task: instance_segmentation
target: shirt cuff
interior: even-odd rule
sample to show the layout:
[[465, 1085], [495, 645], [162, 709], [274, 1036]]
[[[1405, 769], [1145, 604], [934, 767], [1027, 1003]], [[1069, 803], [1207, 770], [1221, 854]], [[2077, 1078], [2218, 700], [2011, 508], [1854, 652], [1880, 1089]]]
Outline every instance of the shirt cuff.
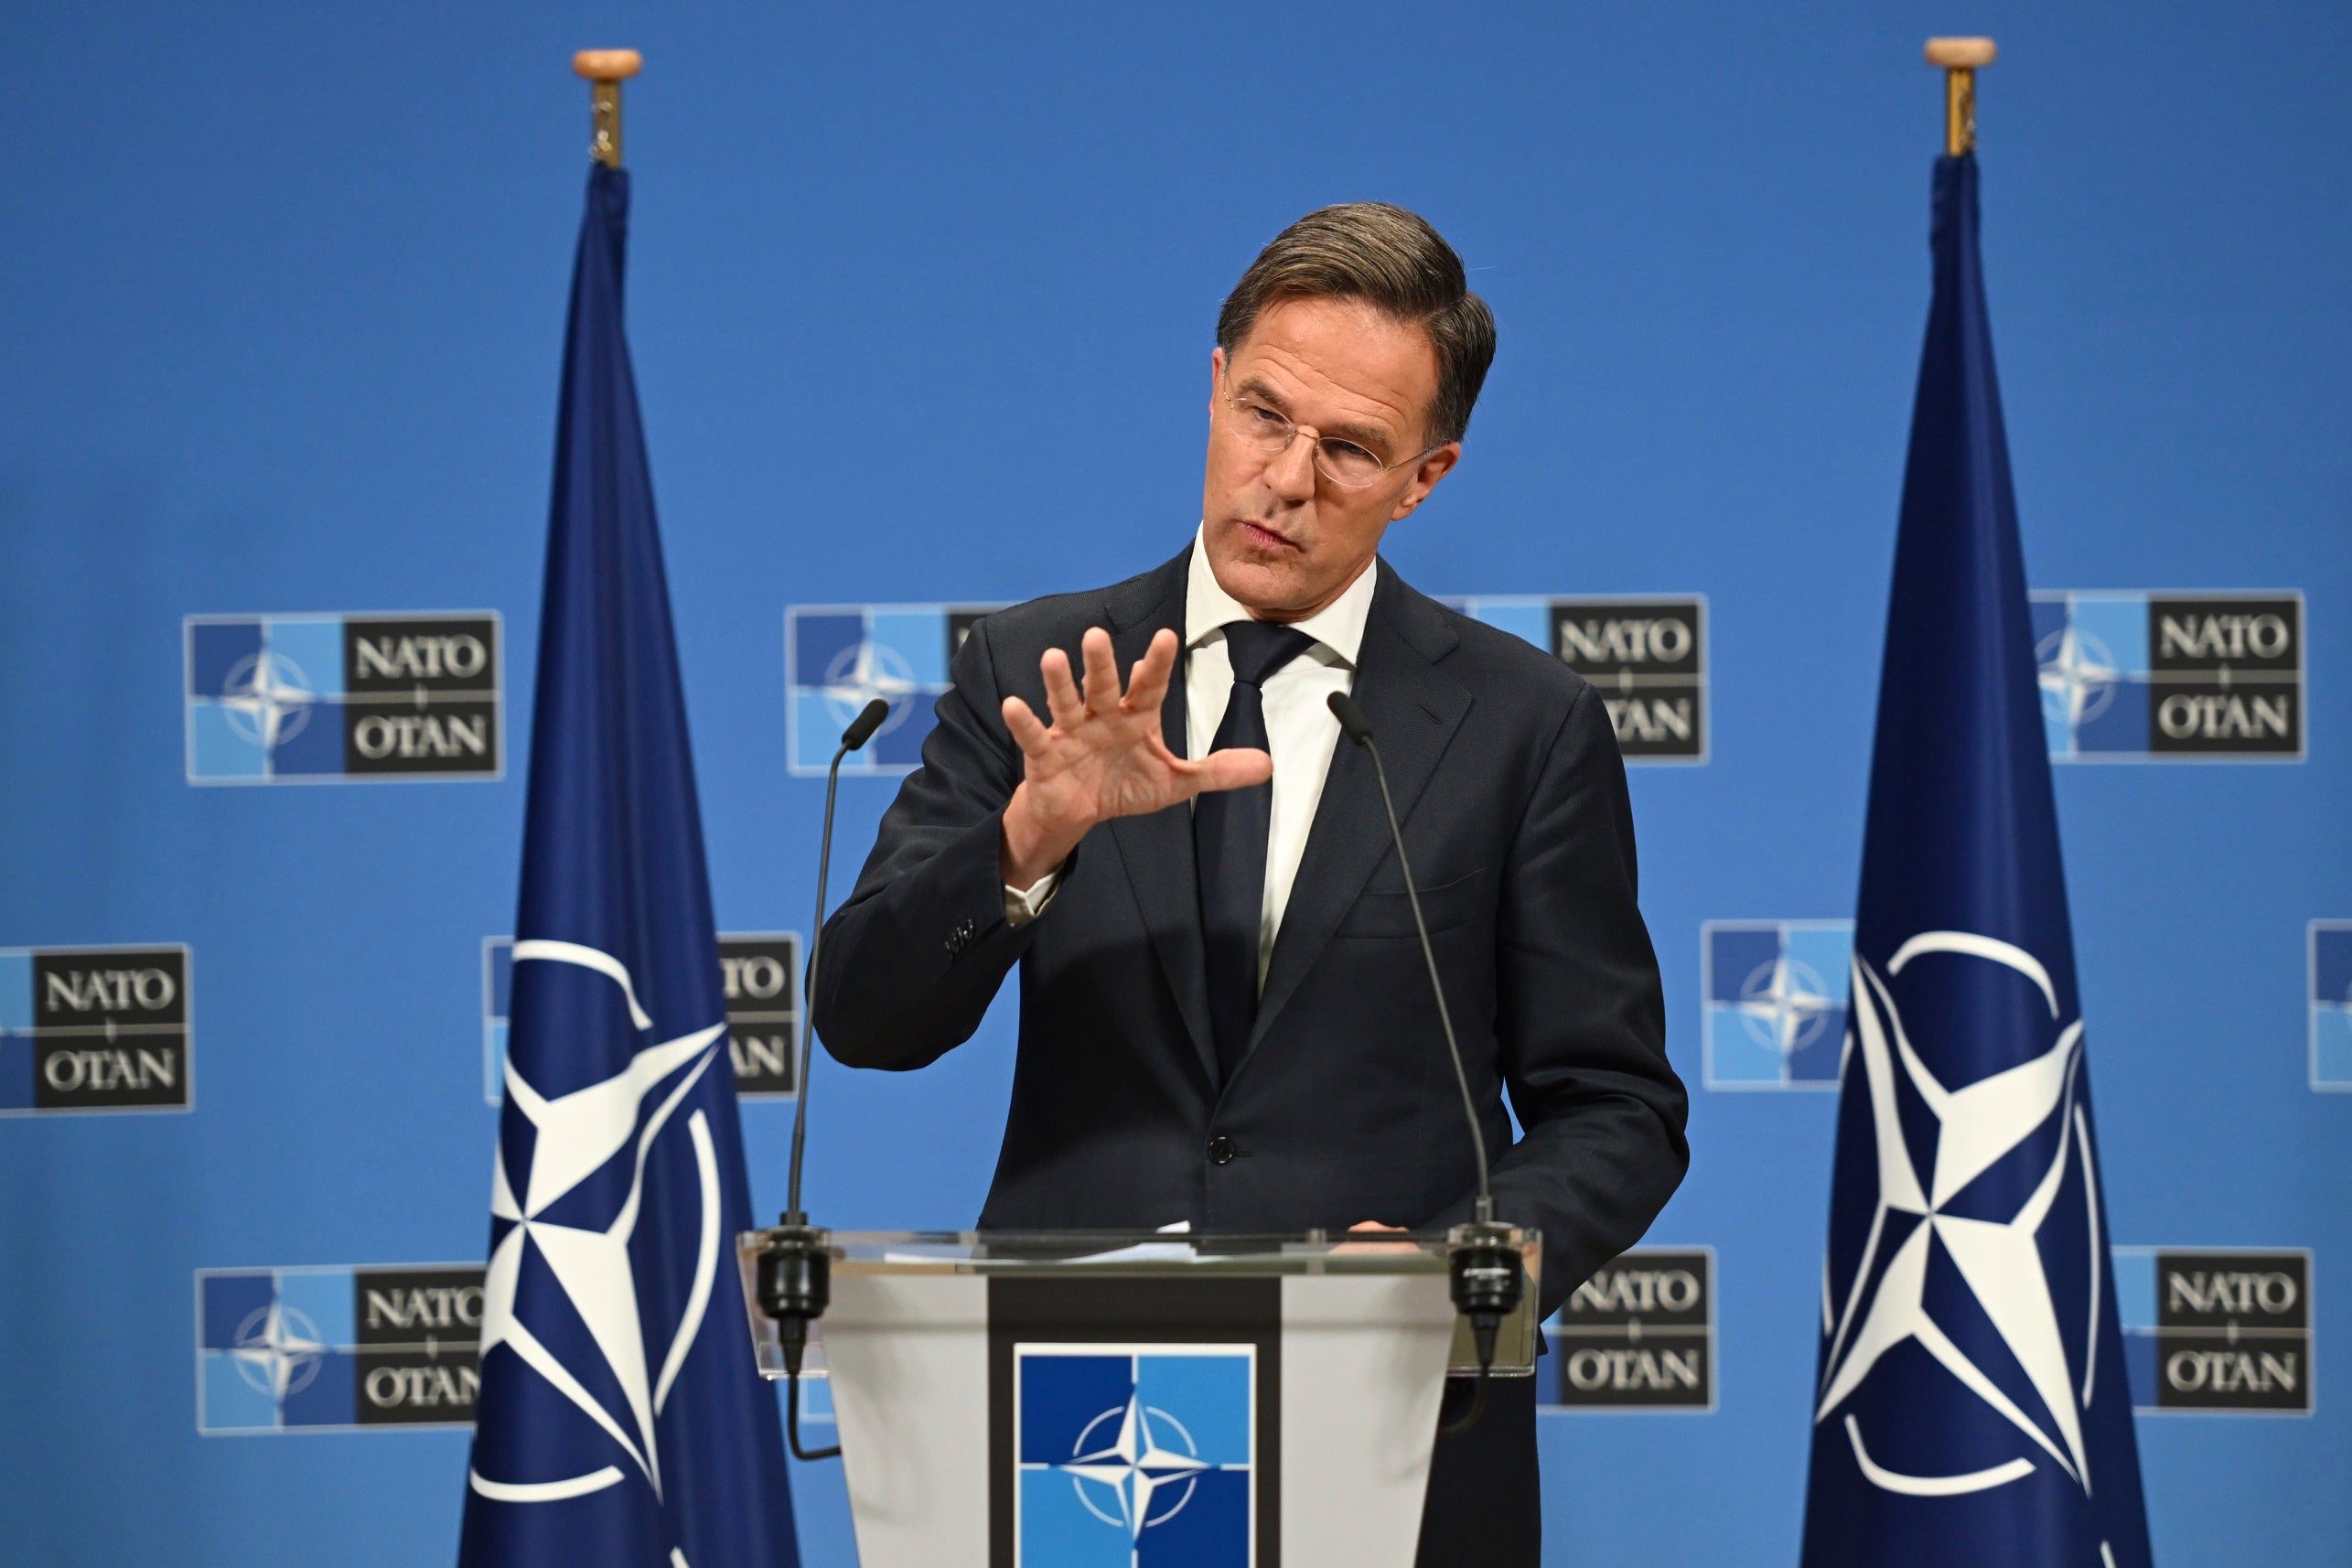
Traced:
[[1005, 918], [1011, 925], [1019, 926], [1037, 918], [1050, 902], [1058, 889], [1062, 872], [1058, 867], [1026, 889], [1016, 888], [1008, 884], [1004, 886]]

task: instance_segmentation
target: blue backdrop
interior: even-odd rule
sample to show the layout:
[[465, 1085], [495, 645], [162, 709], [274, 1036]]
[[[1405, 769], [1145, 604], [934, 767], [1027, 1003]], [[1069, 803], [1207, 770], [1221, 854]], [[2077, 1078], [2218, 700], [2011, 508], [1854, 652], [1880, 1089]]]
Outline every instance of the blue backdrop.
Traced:
[[[2117, 1243], [2311, 1250], [2316, 1275], [2346, 1255], [2352, 1099], [2312, 1088], [2307, 925], [2352, 916], [2352, 753], [2340, 611], [2352, 593], [2352, 17], [2336, 6], [2144, 6], [1685, 5], [1674, 15], [1197, 5], [1173, 11], [561, 6], [126, 5], [102, 12], [10, 5], [0, 187], [0, 948], [189, 944], [197, 1091], [190, 1113], [0, 1117], [0, 1556], [51, 1563], [443, 1563], [454, 1554], [466, 1454], [462, 1431], [199, 1436], [190, 1358], [197, 1269], [461, 1262], [482, 1251], [494, 1116], [482, 1099], [482, 940], [512, 929], [529, 714], [510, 706], [502, 780], [199, 789], [184, 777], [183, 617], [499, 611], [510, 705], [530, 692], [563, 312], [587, 125], [573, 48], [633, 44], [631, 327], [668, 550], [719, 924], [731, 932], [805, 929], [821, 783], [788, 773], [782, 635], [788, 605], [995, 602], [1109, 581], [1172, 554], [1194, 523], [1214, 309], [1257, 245], [1310, 206], [1371, 196], [1421, 209], [1458, 245], [1503, 340], [1462, 468], [1391, 544], [1418, 586], [1453, 596], [1707, 595], [1712, 757], [1632, 780], [1676, 1061], [1694, 1086], [1692, 1173], [1652, 1240], [1716, 1249], [1721, 1388], [1713, 1413], [1549, 1416], [1543, 1427], [1550, 1561], [1788, 1564], [1799, 1530], [1833, 1101], [1702, 1088], [1701, 923], [1850, 917], [1904, 440], [1928, 293], [1928, 177], [1941, 113], [1922, 37], [1975, 27], [2003, 48], [1981, 85], [1986, 259], [2030, 578], [2036, 589], [2299, 589], [2307, 608], [2306, 761], [2061, 768], [2057, 782]], [[2352, 1533], [2352, 1427], [2327, 1387], [2311, 1416], [2140, 1418], [2155, 1552], [2166, 1563], [2332, 1563]], [[993, 1164], [1011, 1064], [1004, 1009], [969, 1047], [911, 1078], [820, 1070], [810, 1207], [837, 1226], [967, 1223]], [[809, 1560], [851, 1561], [837, 1467], [794, 1466]], [[757, 1208], [779, 1207], [789, 1103], [745, 1107]], [[843, 782], [843, 855], [855, 864], [893, 781]], [[2342, 1365], [2348, 1340], [2322, 1287], [2315, 1364]]]

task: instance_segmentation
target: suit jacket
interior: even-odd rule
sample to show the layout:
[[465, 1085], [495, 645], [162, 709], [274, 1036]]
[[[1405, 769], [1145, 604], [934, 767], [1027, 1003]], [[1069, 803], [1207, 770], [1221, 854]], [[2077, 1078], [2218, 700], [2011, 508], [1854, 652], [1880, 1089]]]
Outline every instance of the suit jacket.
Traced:
[[[1273, 951], [1248, 1055], [1220, 1085], [1210, 1036], [1188, 806], [1099, 824], [1074, 853], [1055, 898], [1035, 921], [1009, 924], [999, 867], [999, 819], [1024, 771], [999, 708], [1009, 693], [1045, 712], [1039, 655], [1101, 625], [1112, 634], [1122, 677], [1162, 627], [1182, 631], [1189, 552], [1108, 590], [1047, 597], [990, 615], [970, 629], [917, 771], [904, 781], [854, 893], [826, 925], [812, 1016], [834, 1058], [855, 1068], [918, 1069], [970, 1037], [1009, 970], [1020, 967], [1019, 1047], [1007, 1126], [981, 1229], [1151, 1228], [1185, 1219], [1205, 1232], [1293, 1231], [1376, 1219], [1422, 1229], [1468, 1219], [1476, 1161], [1369, 757], [1339, 743]], [[1499, 1216], [1542, 1230], [1544, 1310], [1641, 1235], [1685, 1173], [1687, 1095], [1665, 1056], [1660, 978], [1637, 901], [1635, 845], [1622, 760], [1601, 697], [1554, 657], [1421, 596], [1381, 562], [1352, 689], [1380, 743], [1489, 1150]], [[1169, 748], [1185, 753], [1186, 686], [1179, 671], [1164, 708]], [[1512, 1142], [1504, 1092], [1524, 1133]]]

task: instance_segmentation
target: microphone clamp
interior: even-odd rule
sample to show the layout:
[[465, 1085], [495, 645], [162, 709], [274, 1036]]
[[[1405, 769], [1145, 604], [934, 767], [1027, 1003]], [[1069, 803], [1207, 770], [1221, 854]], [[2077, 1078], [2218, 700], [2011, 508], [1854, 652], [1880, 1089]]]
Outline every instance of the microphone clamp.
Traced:
[[797, 1379], [802, 1369], [810, 1325], [823, 1314], [830, 1301], [830, 1232], [814, 1227], [789, 1222], [771, 1230], [757, 1262], [756, 1292], [760, 1309], [778, 1322], [788, 1378]]

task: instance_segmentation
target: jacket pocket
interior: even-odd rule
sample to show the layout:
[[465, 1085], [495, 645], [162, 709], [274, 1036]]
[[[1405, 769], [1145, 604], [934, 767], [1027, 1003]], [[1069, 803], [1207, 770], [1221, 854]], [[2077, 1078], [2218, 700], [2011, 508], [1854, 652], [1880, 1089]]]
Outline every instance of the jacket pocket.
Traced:
[[[1416, 934], [1408, 894], [1400, 886], [1392, 890], [1373, 888], [1360, 894], [1336, 930], [1337, 937], [1364, 938], [1411, 938]], [[1439, 885], [1420, 888], [1421, 911], [1433, 936], [1475, 918], [1483, 907], [1483, 869]]]

